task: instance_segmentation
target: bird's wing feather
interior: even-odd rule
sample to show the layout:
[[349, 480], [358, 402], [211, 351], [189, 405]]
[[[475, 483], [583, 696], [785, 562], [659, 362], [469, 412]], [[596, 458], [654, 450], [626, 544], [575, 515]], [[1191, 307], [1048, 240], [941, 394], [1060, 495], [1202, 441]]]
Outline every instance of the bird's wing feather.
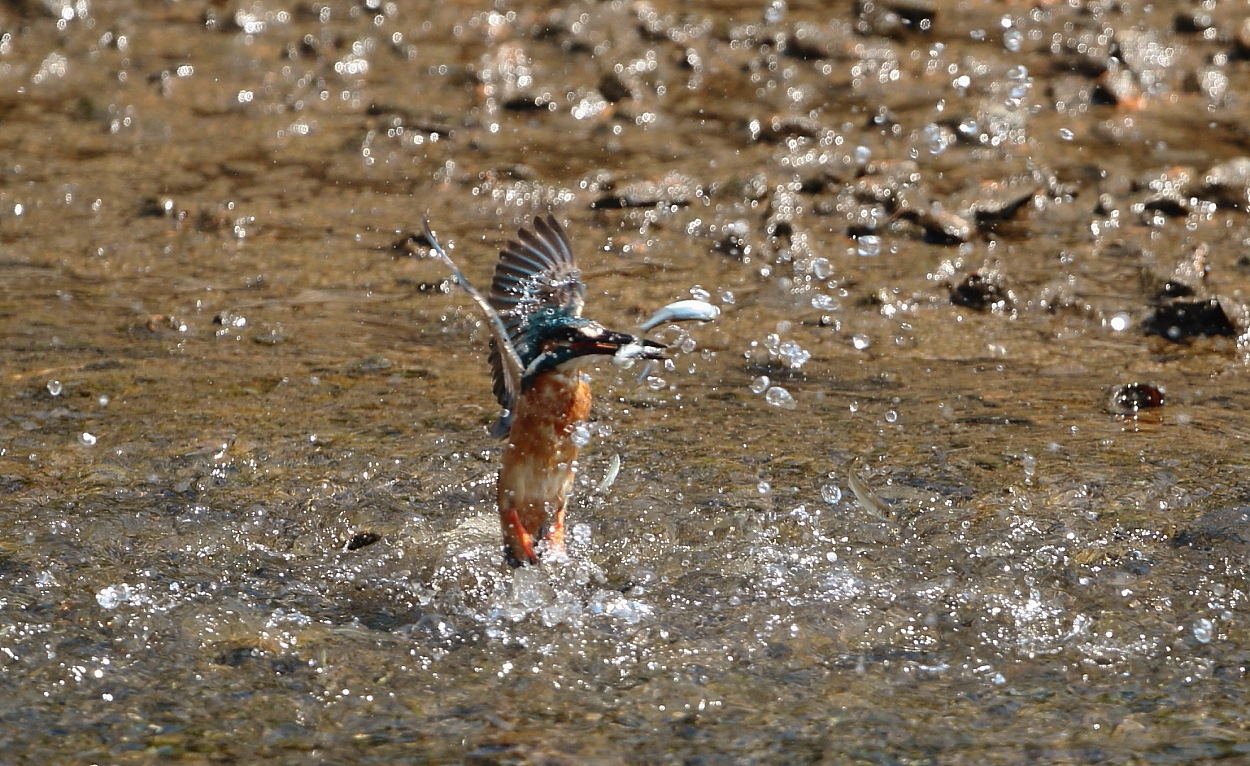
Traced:
[[[526, 348], [525, 333], [528, 321], [535, 312], [548, 307], [558, 308], [572, 316], [579, 316], [584, 303], [585, 287], [581, 280], [567, 236], [558, 221], [550, 214], [545, 218], [535, 217], [532, 228], [520, 228], [515, 240], [510, 240], [499, 254], [488, 301], [498, 314], [507, 335], [508, 342], [518, 359], [526, 356], [533, 350]], [[500, 340], [494, 338], [490, 358], [494, 380], [494, 394], [506, 412], [494, 429], [497, 435], [507, 435], [508, 420], [517, 391], [517, 387], [509, 387], [504, 354], [499, 351]]]
[[[520, 391], [523, 366], [510, 339], [510, 332], [501, 318], [497, 310], [488, 299], [475, 289], [439, 242], [432, 231], [427, 217], [423, 221], [424, 233], [433, 251], [452, 271], [455, 281], [474, 301], [479, 307], [486, 320], [491, 337], [491, 353], [490, 358], [494, 375], [495, 392], [498, 400], [511, 402]], [[504, 409], [511, 409], [506, 404]]]

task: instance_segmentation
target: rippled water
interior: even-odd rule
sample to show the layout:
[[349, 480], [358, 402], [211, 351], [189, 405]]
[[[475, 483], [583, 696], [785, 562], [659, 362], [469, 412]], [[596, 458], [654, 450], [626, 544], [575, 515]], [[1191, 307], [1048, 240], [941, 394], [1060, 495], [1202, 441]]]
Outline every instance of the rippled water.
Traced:
[[[463, 3], [39, 2], [0, 7], [0, 322], [4, 352], [0, 380], [0, 760], [9, 763], [1196, 763], [1247, 758], [1246, 464], [1247, 190], [1250, 31], [1237, 4], [774, 3], [750, 5], [606, 2], [528, 9]], [[573, 508], [569, 560], [515, 571], [504, 566], [493, 499], [499, 447], [485, 432], [495, 413], [477, 314], [410, 238], [425, 214], [476, 283], [485, 286], [498, 246], [532, 215], [551, 210], [567, 225], [589, 283], [587, 314], [624, 330], [679, 298], [707, 299], [723, 310], [716, 323], [657, 330], [674, 352], [664, 368], [601, 366]]]

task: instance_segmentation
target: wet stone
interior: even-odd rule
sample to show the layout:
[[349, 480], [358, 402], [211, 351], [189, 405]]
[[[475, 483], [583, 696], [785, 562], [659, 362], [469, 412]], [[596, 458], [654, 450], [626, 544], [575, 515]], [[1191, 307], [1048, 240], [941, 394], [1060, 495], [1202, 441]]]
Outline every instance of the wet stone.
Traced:
[[1151, 383], [1135, 382], [1116, 386], [1111, 389], [1108, 399], [1108, 409], [1115, 414], [1132, 415], [1143, 409], [1155, 408], [1163, 406], [1165, 402], [1165, 390]]
[[1231, 337], [1238, 335], [1241, 322], [1239, 316], [1242, 312], [1231, 306], [1227, 307], [1218, 297], [1205, 300], [1175, 300], [1159, 306], [1145, 319], [1144, 329], [1147, 334], [1158, 335], [1174, 342], [1196, 337], [1224, 336]]
[[948, 202], [949, 208], [959, 211], [964, 218], [975, 218], [979, 225], [1006, 220], [1012, 217], [1034, 198], [1042, 188], [1042, 181], [1030, 176], [1023, 176], [999, 181], [986, 181], [979, 184], [975, 189], [961, 194]]
[[148, 197], [141, 201], [138, 212], [140, 217], [159, 217], [179, 221], [186, 220], [188, 213], [177, 205], [173, 198], [166, 196], [161, 197]]
[[1235, 48], [1238, 54], [1244, 58], [1250, 58], [1250, 18], [1247, 18], [1238, 26], [1234, 36]]
[[1147, 268], [1143, 270], [1142, 281], [1144, 290], [1157, 302], [1164, 302], [1175, 299], [1196, 297], [1205, 292], [1208, 270], [1208, 260], [1209, 248], [1205, 243], [1197, 246], [1176, 264], [1170, 271]]
[[754, 119], [749, 122], [748, 127], [752, 140], [777, 143], [793, 138], [814, 138], [819, 136], [827, 130], [816, 120], [804, 115], [788, 114], [761, 119]]
[[1182, 216], [1188, 214], [1190, 207], [1190, 199], [1186, 190], [1192, 183], [1193, 171], [1187, 168], [1175, 167], [1150, 177], [1141, 182], [1140, 186], [1146, 193], [1142, 201], [1143, 210], [1157, 211], [1169, 216]]
[[970, 241], [977, 228], [964, 217], [944, 209], [936, 202], [933, 206], [922, 209], [905, 209], [898, 214], [901, 219], [912, 221], [921, 227], [924, 241], [934, 244], [957, 244]]
[[856, 4], [856, 31], [861, 34], [888, 37], [900, 37], [914, 33], [926, 33], [932, 31], [937, 12], [936, 5], [925, 0], [859, 0]]
[[642, 90], [635, 77], [628, 77], [622, 72], [614, 69], [604, 73], [599, 80], [597, 87], [604, 99], [611, 103], [616, 103], [629, 99], [638, 99]]
[[381, 540], [382, 535], [372, 532], [362, 532], [354, 535], [347, 543], [345, 547], [347, 551], [353, 551], [373, 544]]
[[979, 311], [1000, 311], [1010, 309], [1015, 302], [1002, 273], [994, 269], [985, 269], [970, 273], [950, 288], [950, 299], [953, 304], [967, 307]]
[[1136, 79], [1130, 71], [1122, 69], [1108, 71], [1099, 77], [1092, 94], [1092, 103], [1119, 106], [1131, 109], [1139, 108], [1141, 101], [1141, 92]]
[[702, 192], [700, 185], [694, 179], [679, 172], [670, 172], [658, 181], [636, 181], [627, 183], [615, 188], [607, 189], [591, 203], [592, 209], [614, 209], [648, 207], [663, 205], [687, 206], [698, 198]]
[[785, 37], [783, 50], [786, 55], [802, 60], [841, 59], [848, 56], [849, 47], [852, 43], [848, 30], [839, 26], [818, 24], [809, 22], [797, 22]]
[[1202, 175], [1197, 188], [1198, 195], [1215, 202], [1220, 206], [1244, 210], [1250, 209], [1250, 157], [1243, 156], [1235, 158], [1212, 168]]
[[802, 200], [797, 192], [786, 187], [779, 187], [774, 192], [769, 204], [766, 221], [766, 230], [769, 236], [784, 237], [790, 236], [794, 231], [794, 223], [802, 208]]
[[1163, 73], [1177, 63], [1177, 55], [1185, 48], [1172, 42], [1166, 43], [1159, 39], [1159, 32], [1149, 29], [1143, 30], [1130, 28], [1118, 30], [1115, 35], [1115, 50], [1118, 59], [1143, 80], [1156, 80], [1161, 78]]
[[409, 232], [392, 242], [391, 248], [396, 254], [407, 257], [424, 257], [428, 252], [431, 245], [424, 232]]
[[921, 176], [918, 164], [909, 160], [874, 163], [869, 173], [857, 179], [851, 188], [854, 195], [860, 201], [886, 204], [892, 208], [897, 206], [904, 189], [914, 186], [920, 182]]
[[1218, 105], [1224, 105], [1232, 84], [1224, 67], [1209, 66], [1197, 70], [1186, 75], [1184, 81], [1184, 87], [1188, 92], [1199, 93], [1206, 97], [1212, 103]]
[[1176, 533], [1173, 540], [1176, 545], [1204, 549], [1230, 545], [1242, 548], [1250, 543], [1250, 506], [1238, 506], [1219, 509], [1202, 515]]
[[1198, 34], [1215, 27], [1215, 17], [1208, 9], [1196, 3], [1193, 7], [1179, 9], [1174, 18], [1173, 27], [1176, 32], [1184, 34]]

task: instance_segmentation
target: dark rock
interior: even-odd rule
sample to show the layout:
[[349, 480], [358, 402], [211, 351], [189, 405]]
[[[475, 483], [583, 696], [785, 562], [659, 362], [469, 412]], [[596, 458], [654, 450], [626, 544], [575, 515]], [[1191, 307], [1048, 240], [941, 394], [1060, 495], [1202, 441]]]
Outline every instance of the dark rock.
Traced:
[[1155, 173], [1137, 183], [1137, 188], [1146, 192], [1145, 196], [1141, 201], [1144, 210], [1157, 211], [1170, 216], [1182, 216], [1188, 214], [1190, 207], [1190, 196], [1187, 190], [1193, 181], [1193, 170], [1183, 167], [1173, 167], [1161, 173]]
[[1043, 186], [1042, 182], [1033, 176], [1025, 175], [1000, 181], [985, 181], [972, 190], [964, 192], [950, 201], [948, 207], [959, 212], [962, 217], [975, 220], [980, 225], [1008, 220], [1033, 199]]
[[1155, 408], [1163, 406], [1165, 402], [1165, 392], [1162, 388], [1149, 383], [1135, 382], [1116, 386], [1111, 389], [1108, 400], [1108, 409], [1115, 414], [1130, 415], [1135, 414], [1142, 409]]
[[803, 60], [836, 59], [848, 58], [850, 54], [849, 49], [852, 43], [847, 30], [840, 27], [804, 22], [798, 22], [785, 38], [783, 51], [786, 55]]
[[1200, 6], [1196, 5], [1178, 11], [1174, 18], [1174, 30], [1179, 33], [1186, 34], [1202, 33], [1215, 26], [1215, 19], [1213, 14], [1208, 10]]
[[958, 244], [970, 241], [975, 231], [974, 225], [962, 216], [946, 210], [936, 203], [930, 207], [921, 209], [905, 209], [898, 214], [900, 219], [912, 221], [922, 228], [925, 241], [934, 244]]
[[937, 6], [928, 0], [859, 0], [856, 4], [856, 31], [861, 34], [888, 37], [897, 37], [911, 33], [927, 33], [932, 31], [937, 12]]
[[616, 103], [628, 99], [637, 99], [641, 91], [641, 87], [635, 78], [627, 78], [622, 73], [615, 70], [604, 72], [598, 83], [598, 90], [605, 100], [611, 103]]
[[1245, 546], [1250, 543], [1250, 506], [1239, 506], [1223, 508], [1204, 514], [1176, 533], [1172, 541], [1177, 545], [1198, 548], [1210, 548], [1217, 545]]
[[1239, 334], [1238, 321], [1217, 297], [1205, 300], [1176, 300], [1157, 306], [1144, 323], [1146, 333], [1160, 336], [1173, 341], [1179, 341], [1195, 337], [1222, 336], [1233, 337]]
[[1002, 274], [993, 268], [971, 272], [950, 289], [950, 299], [953, 304], [967, 307], [979, 311], [991, 310], [998, 311], [1009, 309], [1014, 305], [1014, 297], [1008, 288]]
[[354, 535], [346, 545], [346, 550], [353, 551], [375, 543], [381, 540], [382, 535], [372, 532], [364, 532]]

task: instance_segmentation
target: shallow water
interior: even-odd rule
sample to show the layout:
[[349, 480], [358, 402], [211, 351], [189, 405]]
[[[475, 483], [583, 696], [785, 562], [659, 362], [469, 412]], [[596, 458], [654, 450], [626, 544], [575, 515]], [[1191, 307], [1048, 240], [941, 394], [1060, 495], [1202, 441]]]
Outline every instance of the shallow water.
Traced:
[[[0, 7], [0, 320], [5, 355], [0, 375], [0, 761], [58, 763], [1198, 763], [1246, 757], [1247, 584], [1246, 353], [1250, 181], [1218, 178], [1250, 154], [1250, 31], [1237, 4], [997, 3], [587, 3], [533, 10], [456, 2], [418, 11], [392, 2], [31, 2]], [[568, 561], [513, 571], [503, 564], [492, 496], [498, 456], [483, 327], [434, 261], [411, 257], [406, 241], [426, 213], [472, 279], [485, 286], [499, 245], [532, 215], [550, 210], [567, 225], [589, 284], [588, 315], [627, 330], [670, 301], [704, 294], [724, 311], [715, 324], [659, 330], [674, 349], [669, 369], [599, 367], [590, 443], [583, 452]], [[1114, 412], [1111, 387], [1137, 382], [1163, 387], [1163, 407]]]

